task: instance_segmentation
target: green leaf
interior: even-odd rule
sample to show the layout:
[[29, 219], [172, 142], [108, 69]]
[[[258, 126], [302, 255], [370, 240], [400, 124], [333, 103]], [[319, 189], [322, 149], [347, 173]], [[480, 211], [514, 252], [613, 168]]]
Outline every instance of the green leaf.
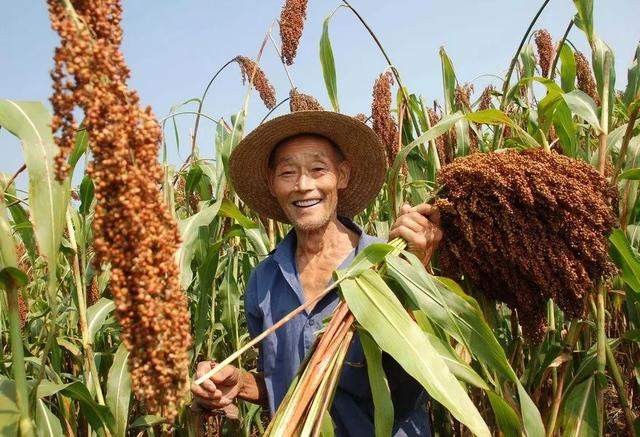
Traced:
[[25, 273], [19, 269], [15, 267], [5, 267], [0, 270], [0, 285], [6, 289], [24, 287], [28, 283], [28, 279]]
[[427, 337], [409, 316], [398, 299], [379, 276], [371, 270], [365, 270], [357, 277], [345, 280], [341, 285], [342, 293], [350, 309], [359, 323], [372, 337], [381, 349], [388, 353], [412, 376], [420, 383], [435, 400], [443, 405], [455, 417], [477, 435], [490, 436], [489, 429], [465, 391], [447, 367], [429, 341]]
[[108, 315], [115, 309], [115, 305], [112, 300], [102, 297], [94, 304], [87, 309], [87, 323], [90, 337], [94, 338], [97, 332], [99, 331]]
[[626, 170], [620, 174], [619, 178], [621, 179], [636, 180], [640, 180], [640, 168], [634, 168]]
[[[609, 56], [611, 60], [611, 65], [609, 77], [609, 107], [613, 108], [615, 100], [615, 81], [616, 77], [615, 70], [615, 56], [613, 50], [603, 41], [599, 38], [595, 36], [592, 46], [592, 61], [595, 79], [597, 83], [598, 93], [601, 98], [603, 97], [604, 81], [604, 70], [606, 57]], [[613, 111], [610, 108], [610, 115]]]
[[63, 431], [59, 420], [46, 405], [42, 399], [38, 399], [36, 402], [36, 412], [35, 419], [37, 435], [43, 437], [57, 437], [65, 435]]
[[627, 86], [624, 95], [624, 103], [627, 107], [631, 105], [636, 99], [640, 98], [640, 43], [636, 49], [635, 56], [633, 62], [631, 66], [628, 70], [627, 81]]
[[[445, 108], [444, 114], [447, 115], [452, 114], [455, 110], [455, 92], [457, 81], [453, 65], [444, 48], [445, 47], [440, 47], [439, 53], [441, 58], [441, 62], [444, 94]], [[421, 142], [423, 143], [427, 141], [426, 140]]]
[[78, 401], [80, 405], [81, 412], [94, 429], [106, 428], [113, 432], [114, 426], [114, 420], [108, 407], [97, 404], [88, 390], [81, 382], [74, 382], [60, 391], [62, 395], [69, 397]]
[[395, 249], [392, 245], [384, 243], [374, 243], [369, 245], [363, 250], [358, 253], [347, 269], [341, 270], [336, 270], [335, 275], [339, 278], [356, 276], [362, 272], [383, 261], [387, 255]]
[[57, 147], [54, 142], [50, 127], [51, 121], [51, 116], [44, 106], [39, 102], [17, 102], [5, 99], [0, 101], [0, 125], [19, 138], [21, 141], [29, 178], [29, 195], [30, 215], [33, 221], [36, 238], [41, 255], [45, 257], [48, 265], [50, 282], [50, 292], [56, 292], [54, 286], [57, 257], [65, 221], [65, 215], [70, 193], [68, 177], [62, 185], [56, 180], [54, 158], [57, 153]]
[[601, 132], [602, 128], [599, 120], [595, 103], [590, 96], [580, 90], [576, 89], [568, 93], [561, 95], [565, 102], [573, 113], [581, 118], [591, 125], [597, 132]]
[[376, 437], [384, 437], [392, 435], [394, 419], [394, 410], [389, 387], [386, 375], [382, 366], [382, 351], [368, 333], [363, 330], [359, 330], [359, 336], [365, 355], [367, 368], [367, 372], [372, 394], [374, 406], [374, 419], [375, 433]]
[[561, 84], [562, 88], [565, 92], [569, 92], [575, 89], [576, 73], [576, 66], [574, 53], [570, 45], [565, 41], [560, 51], [561, 71], [560, 69]]
[[493, 391], [487, 391], [487, 394], [498, 425], [501, 431], [508, 437], [517, 437], [521, 435], [520, 431], [522, 427], [517, 415], [511, 406], [501, 397]]
[[9, 379], [4, 376], [0, 376], [0, 435], [7, 436], [18, 436], [18, 426], [20, 417], [20, 413], [15, 401], [16, 396], [15, 391], [15, 382]]
[[574, 0], [574, 3], [577, 10], [577, 17], [576, 24], [586, 33], [588, 41], [592, 41], [594, 37], [593, 14], [593, 0]]
[[556, 130], [564, 154], [570, 157], [576, 157], [578, 152], [577, 129], [572, 117], [571, 111], [566, 103], [563, 100], [556, 105], [553, 115], [553, 124]]
[[146, 416], [141, 416], [137, 418], [131, 423], [130, 428], [151, 427], [164, 422], [164, 420], [161, 416], [153, 415], [144, 415]]
[[622, 270], [622, 278], [636, 293], [640, 293], [640, 263], [634, 254], [623, 231], [619, 229], [615, 229], [609, 237], [611, 244], [609, 252], [613, 260]]
[[120, 344], [114, 356], [113, 363], [109, 371], [107, 381], [106, 403], [114, 417], [115, 425], [115, 436], [125, 436], [127, 428], [128, 412], [131, 393], [131, 381], [127, 366], [129, 353], [124, 344]]
[[333, 14], [326, 17], [323, 22], [323, 29], [319, 45], [319, 52], [322, 69], [323, 77], [330, 101], [335, 112], [340, 112], [338, 100], [337, 83], [335, 64], [331, 42], [329, 36], [329, 22]]
[[599, 435], [598, 409], [597, 405], [595, 389], [595, 380], [593, 376], [581, 383], [575, 386], [571, 391], [566, 394], [564, 405], [562, 421], [564, 430], [563, 435], [568, 436], [578, 436], [583, 437]]
[[433, 322], [463, 345], [482, 362], [486, 364], [506, 378], [519, 386], [520, 405], [526, 431], [531, 436], [544, 436], [544, 428], [540, 414], [535, 405], [524, 389], [520, 390], [520, 383], [495, 335], [485, 320], [477, 305], [470, 296], [463, 297], [459, 294], [462, 290], [450, 291], [445, 284], [427, 273], [418, 259], [407, 251], [403, 255], [412, 262], [407, 262], [396, 256], [387, 256], [386, 260], [387, 274], [397, 282], [410, 300]]
[[217, 215], [223, 200], [221, 196], [210, 205], [205, 207], [195, 214], [179, 222], [179, 227], [182, 243], [176, 255], [176, 260], [180, 269], [180, 282], [183, 289], [188, 287], [193, 277], [193, 273], [191, 267], [191, 262], [194, 256], [200, 227], [209, 225]]

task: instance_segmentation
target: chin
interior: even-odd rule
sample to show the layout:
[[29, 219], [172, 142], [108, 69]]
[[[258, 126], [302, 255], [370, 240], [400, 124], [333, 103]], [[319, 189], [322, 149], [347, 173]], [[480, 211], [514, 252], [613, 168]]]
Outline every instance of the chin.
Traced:
[[331, 219], [330, 214], [325, 216], [300, 218], [295, 217], [291, 217], [290, 220], [294, 228], [301, 231], [307, 232], [314, 231], [320, 229], [324, 227], [329, 223]]

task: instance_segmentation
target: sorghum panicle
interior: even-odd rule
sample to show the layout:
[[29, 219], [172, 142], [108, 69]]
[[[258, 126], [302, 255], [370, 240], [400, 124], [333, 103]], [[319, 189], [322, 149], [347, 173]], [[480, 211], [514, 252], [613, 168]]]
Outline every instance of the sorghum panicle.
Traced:
[[535, 34], [535, 40], [542, 76], [546, 78], [549, 77], [552, 62], [555, 55], [555, 51], [551, 34], [545, 29], [540, 29]]
[[474, 91], [474, 85], [466, 83], [468, 84], [460, 85], [456, 86], [455, 93], [455, 103], [458, 108], [467, 111], [471, 111], [471, 96]]
[[363, 123], [366, 123], [369, 117], [365, 114], [363, 113], [359, 113], [353, 116], [356, 120], [357, 120]]
[[576, 73], [578, 89], [587, 94], [599, 105], [600, 101], [595, 80], [591, 68], [590, 64], [584, 54], [576, 50], [574, 53], [574, 57], [576, 64]]
[[478, 110], [483, 110], [490, 109], [492, 104], [492, 96], [495, 89], [493, 85], [488, 85], [483, 91], [480, 98], [480, 101], [478, 106]]
[[544, 333], [547, 299], [552, 298], [568, 317], [580, 317], [583, 312], [583, 298], [600, 283], [614, 273], [615, 269], [608, 256], [608, 235], [616, 223], [617, 193], [593, 167], [584, 162], [540, 149], [529, 149], [522, 152], [512, 150], [502, 153], [479, 153], [458, 159], [442, 169], [437, 178], [441, 189], [436, 205], [441, 209], [442, 227], [446, 230], [438, 262], [445, 275], [458, 279], [464, 274], [482, 293], [503, 301], [518, 312], [525, 336], [538, 341]]
[[304, 22], [306, 18], [307, 0], [286, 0], [281, 13], [280, 20], [280, 32], [282, 44], [282, 58], [287, 65], [292, 65], [294, 61], [301, 36], [303, 32]]
[[[436, 148], [441, 165], [445, 165], [453, 161], [453, 149], [447, 146], [445, 139], [445, 135], [439, 135], [435, 140]], [[434, 109], [428, 108], [427, 111], [430, 126], [432, 127], [438, 123], [442, 119], [441, 115], [437, 113]]]
[[253, 86], [258, 92], [263, 102], [268, 109], [273, 109], [276, 104], [276, 97], [275, 90], [267, 78], [265, 74], [253, 60], [243, 56], [237, 56], [235, 59], [239, 65], [241, 70], [243, 83], [246, 83], [247, 79], [253, 81]]
[[312, 96], [301, 93], [297, 91], [297, 88], [292, 88], [289, 95], [290, 99], [289, 101], [290, 107], [290, 111], [293, 112], [308, 110], [325, 110], [316, 99]]
[[175, 257], [180, 241], [177, 225], [162, 200], [160, 187], [164, 173], [157, 159], [161, 130], [150, 108], [142, 109], [137, 93], [126, 86], [130, 73], [120, 49], [122, 8], [119, 0], [104, 0], [100, 2], [72, 1], [78, 20], [74, 21], [60, 0], [48, 0], [49, 13], [53, 28], [60, 36], [60, 45], [55, 49], [52, 104], [54, 109], [53, 128], [61, 152], [56, 161], [59, 178], [67, 173], [66, 158], [74, 141], [76, 125], [73, 114], [75, 108], [82, 110], [93, 159], [87, 171], [94, 183], [96, 203], [92, 225], [96, 268], [110, 265], [110, 288], [116, 308], [115, 313], [121, 327], [121, 339], [130, 352], [129, 363], [133, 391], [151, 414], [162, 414], [172, 422], [187, 390], [190, 338], [190, 318], [186, 298], [180, 288]]
[[376, 80], [373, 87], [372, 117], [373, 123], [373, 129], [386, 147], [388, 165], [392, 164], [399, 150], [398, 137], [398, 128], [396, 123], [391, 114], [391, 104], [392, 100], [391, 87], [394, 82], [392, 72], [388, 71], [379, 76]]

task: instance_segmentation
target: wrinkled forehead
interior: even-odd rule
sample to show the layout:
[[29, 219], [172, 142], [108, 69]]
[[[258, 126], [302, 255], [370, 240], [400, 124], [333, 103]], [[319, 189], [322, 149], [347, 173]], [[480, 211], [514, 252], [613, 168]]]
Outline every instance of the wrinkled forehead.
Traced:
[[291, 160], [298, 156], [303, 156], [311, 158], [325, 159], [328, 158], [333, 160], [337, 163], [344, 161], [345, 157], [339, 146], [328, 138], [317, 134], [299, 134], [287, 138], [281, 141], [274, 147], [269, 156], [269, 168], [273, 168], [282, 161]]

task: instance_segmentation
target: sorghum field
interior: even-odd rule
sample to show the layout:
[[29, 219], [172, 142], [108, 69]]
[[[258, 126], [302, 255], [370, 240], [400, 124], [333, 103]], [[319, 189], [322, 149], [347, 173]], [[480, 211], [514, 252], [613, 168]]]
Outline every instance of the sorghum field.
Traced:
[[[129, 69], [120, 49], [122, 3], [118, 0], [47, 0], [51, 25], [60, 38], [51, 62], [51, 114], [42, 102], [0, 101], [0, 127], [21, 140], [25, 164], [13, 174], [0, 174], [0, 430], [3, 435], [33, 436], [216, 435], [334, 435], [326, 408], [355, 325], [363, 339], [374, 397], [377, 436], [389, 435], [393, 412], [379, 360], [382, 351], [389, 353], [428, 390], [434, 435], [636, 435], [640, 430], [640, 201], [638, 194], [640, 175], [640, 45], [633, 60], [617, 60], [611, 48], [598, 35], [592, 0], [574, 0], [575, 16], [562, 35], [551, 35], [537, 18], [550, 1], [544, 1], [505, 61], [506, 73], [484, 90], [455, 76], [455, 61], [441, 48], [443, 99], [412, 93], [363, 15], [345, 0], [327, 14], [318, 48], [330, 108], [297, 88], [276, 91], [259, 65], [263, 51], [276, 50], [286, 70], [294, 63], [305, 22], [307, 0], [283, 0], [282, 13], [267, 32], [257, 57], [242, 53], [220, 67], [198, 97], [190, 96], [166, 118], [159, 120], [128, 85]], [[228, 180], [228, 156], [244, 134], [250, 93], [258, 93], [265, 107], [251, 108], [268, 119], [273, 109], [286, 104], [292, 110], [339, 110], [336, 71], [329, 32], [334, 13], [348, 14], [371, 38], [371, 46], [389, 63], [372, 84], [372, 96], [361, 96], [371, 111], [351, 115], [372, 126], [386, 145], [389, 168], [386, 182], [376, 201], [355, 219], [370, 234], [385, 235], [402, 203], [434, 202], [441, 210], [445, 237], [428, 273], [395, 241], [364, 252], [357, 267], [339, 273], [343, 304], [333, 323], [342, 322], [343, 337], [325, 337], [332, 366], [317, 387], [310, 384], [315, 354], [273, 419], [258, 406], [240, 402], [224, 414], [201, 412], [191, 404], [189, 386], [197, 362], [207, 358], [220, 362], [250, 342], [243, 315], [243, 293], [250, 271], [286, 235], [288, 227], [253, 213], [239, 200]], [[247, 91], [231, 117], [204, 113], [210, 88], [222, 72], [235, 75]], [[177, 116], [193, 122], [192, 137], [181, 140], [192, 152], [178, 168], [168, 165], [165, 136], [174, 135], [173, 122]], [[202, 123], [216, 124], [215, 161], [199, 157], [199, 145], [212, 139], [197, 135]], [[256, 367], [256, 348], [248, 347], [232, 363], [249, 370]], [[619, 87], [613, 70], [617, 62], [632, 65]], [[22, 172], [28, 176], [28, 191], [19, 190], [14, 182]], [[581, 53], [573, 44], [585, 40], [592, 51]]]

